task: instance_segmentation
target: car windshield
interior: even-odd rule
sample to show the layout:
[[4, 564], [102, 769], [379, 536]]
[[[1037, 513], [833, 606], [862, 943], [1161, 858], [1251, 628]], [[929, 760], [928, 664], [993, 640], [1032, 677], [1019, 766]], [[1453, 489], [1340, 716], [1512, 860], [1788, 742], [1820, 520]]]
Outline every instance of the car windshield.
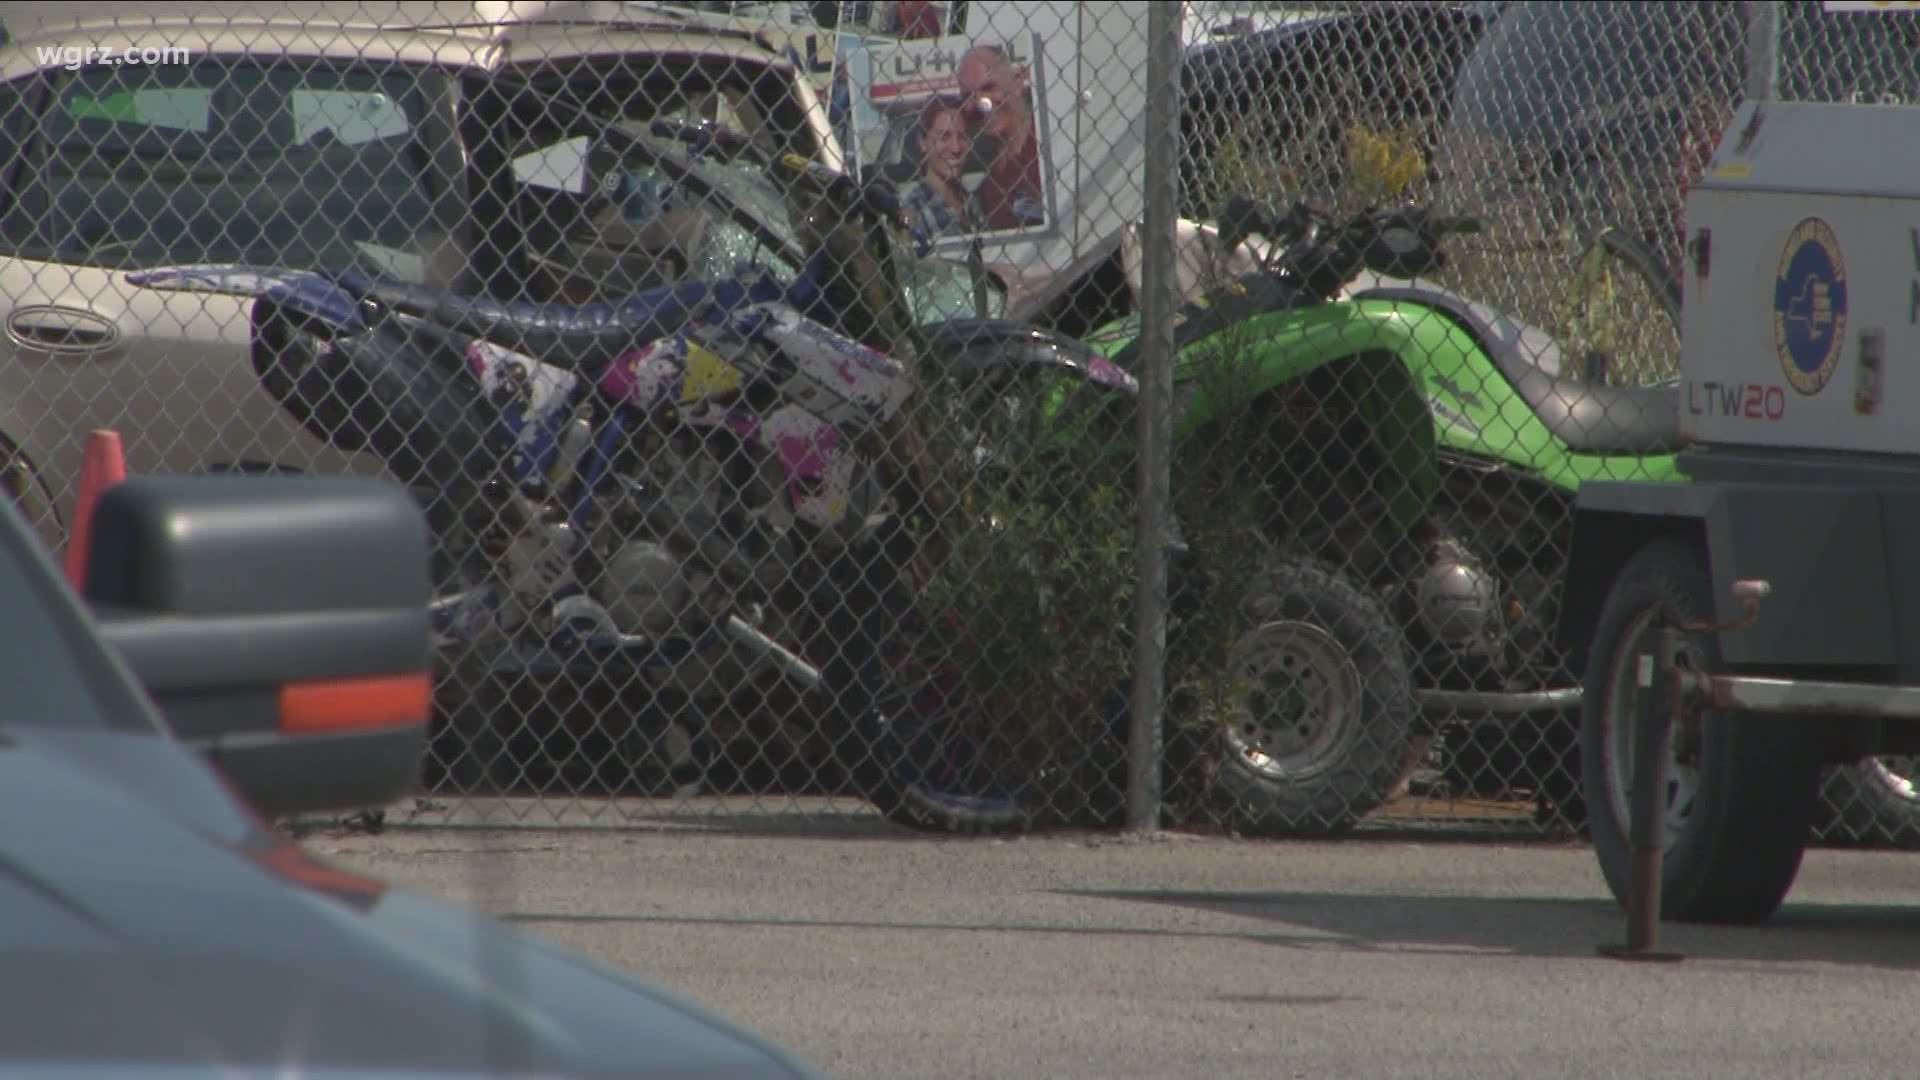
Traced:
[[55, 74], [55, 90], [20, 142], [22, 162], [0, 231], [13, 254], [42, 261], [130, 269], [179, 264], [218, 263], [362, 269], [419, 282], [424, 223], [431, 222], [431, 194], [416, 149], [425, 109], [416, 76], [403, 69], [349, 69], [209, 60], [197, 64], [93, 66]]
[[0, 502], [0, 610], [7, 613], [7, 647], [0, 655], [0, 675], [10, 688], [7, 704], [0, 712], [0, 732], [13, 727], [89, 728], [154, 731], [154, 716], [121, 673], [115, 670], [105, 647], [87, 624], [71, 598], [60, 593], [51, 559], [12, 501]]

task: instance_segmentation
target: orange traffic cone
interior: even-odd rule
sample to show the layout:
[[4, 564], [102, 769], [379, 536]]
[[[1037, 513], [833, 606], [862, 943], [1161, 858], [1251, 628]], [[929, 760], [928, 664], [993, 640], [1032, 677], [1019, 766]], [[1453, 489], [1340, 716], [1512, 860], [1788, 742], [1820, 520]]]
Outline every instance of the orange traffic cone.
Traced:
[[87, 557], [90, 545], [90, 533], [94, 508], [103, 492], [126, 479], [126, 466], [122, 439], [114, 430], [98, 430], [87, 437], [73, 518], [73, 527], [69, 534], [65, 556], [65, 569], [70, 582], [76, 590], [84, 589]]

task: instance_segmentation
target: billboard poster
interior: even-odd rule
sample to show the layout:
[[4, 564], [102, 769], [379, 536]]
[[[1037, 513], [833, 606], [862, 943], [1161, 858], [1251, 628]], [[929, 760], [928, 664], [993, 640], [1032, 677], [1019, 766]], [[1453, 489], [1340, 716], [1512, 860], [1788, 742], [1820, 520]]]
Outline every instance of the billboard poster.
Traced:
[[877, 175], [899, 185], [905, 205], [937, 250], [978, 239], [995, 241], [1055, 234], [1059, 226], [1047, 99], [1047, 74], [1038, 34], [973, 38], [958, 34], [916, 41], [867, 38], [844, 50], [846, 78], [853, 105], [843, 150], [862, 175]]
[[835, 129], [849, 166], [897, 184], [937, 256], [965, 258], [975, 249], [1009, 289], [1009, 311], [1017, 318], [1108, 258], [1144, 208], [1145, 6], [1123, 0], [976, 0], [924, 7], [903, 1], [867, 5], [867, 21], [838, 39], [835, 77], [841, 108]]

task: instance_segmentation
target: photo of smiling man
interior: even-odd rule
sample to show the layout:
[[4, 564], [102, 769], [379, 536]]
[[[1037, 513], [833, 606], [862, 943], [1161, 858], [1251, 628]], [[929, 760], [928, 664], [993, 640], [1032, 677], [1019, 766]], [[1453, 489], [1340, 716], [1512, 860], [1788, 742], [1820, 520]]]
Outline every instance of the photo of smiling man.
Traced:
[[1003, 45], [983, 44], [968, 49], [961, 57], [956, 75], [960, 88], [967, 97], [967, 115], [975, 139], [988, 140], [990, 167], [976, 195], [987, 232], [1044, 226], [1046, 217], [1038, 126], [1028, 68], [1013, 63]]
[[1052, 177], [1039, 39], [984, 41], [955, 36], [935, 42], [862, 43], [863, 56], [844, 65], [855, 113], [864, 105], [867, 115], [847, 141], [857, 168], [874, 171], [898, 184], [919, 235], [939, 249], [952, 250], [972, 239], [992, 244], [1055, 235]]

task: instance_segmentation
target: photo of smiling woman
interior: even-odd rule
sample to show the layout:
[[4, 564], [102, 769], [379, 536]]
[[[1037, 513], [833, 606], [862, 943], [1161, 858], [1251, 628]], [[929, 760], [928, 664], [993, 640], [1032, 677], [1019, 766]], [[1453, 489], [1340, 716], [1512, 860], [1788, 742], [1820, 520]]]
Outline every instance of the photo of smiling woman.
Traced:
[[916, 230], [931, 240], [964, 233], [969, 215], [968, 194], [961, 183], [961, 172], [972, 147], [960, 100], [951, 97], [930, 99], [917, 120], [914, 141], [918, 147], [920, 163], [919, 174], [903, 194], [904, 207], [915, 217]]
[[978, 240], [990, 252], [1005, 245], [1074, 243], [1057, 226], [1043, 80], [1039, 63], [1040, 39], [976, 43], [953, 34], [936, 40], [901, 43], [882, 48], [866, 42], [860, 62], [845, 64], [853, 115], [849, 155], [857, 170], [871, 170], [895, 182], [913, 216], [915, 233], [935, 250], [956, 253]]

